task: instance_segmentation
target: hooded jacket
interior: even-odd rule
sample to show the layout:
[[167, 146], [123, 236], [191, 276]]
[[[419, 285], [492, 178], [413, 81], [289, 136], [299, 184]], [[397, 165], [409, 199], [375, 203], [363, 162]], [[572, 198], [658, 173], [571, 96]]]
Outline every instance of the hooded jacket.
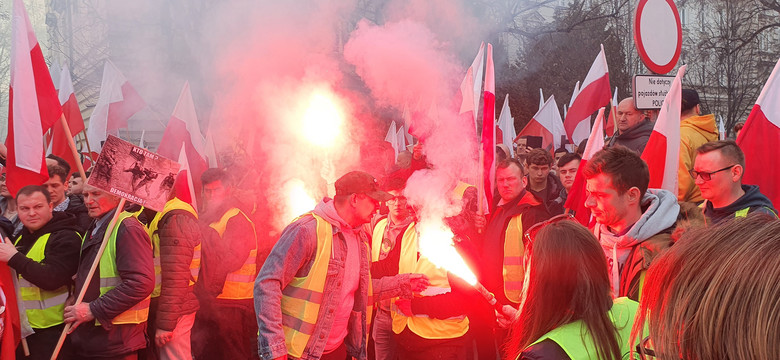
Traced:
[[605, 224], [596, 223], [594, 233], [603, 248], [610, 267], [610, 278], [616, 297], [626, 296], [637, 301], [640, 289], [639, 283], [641, 272], [647, 269], [660, 251], [672, 245], [671, 233], [678, 216], [680, 208], [675, 195], [666, 190], [656, 189], [648, 189], [641, 201], [641, 206], [644, 211], [640, 219], [622, 234], [613, 234]]
[[617, 145], [622, 145], [640, 154], [642, 153], [652, 133], [654, 125], [648, 118], [621, 132], [610, 138], [608, 146], [611, 147]]
[[548, 213], [552, 216], [563, 214], [565, 199], [561, 203], [560, 196], [564, 188], [559, 178], [551, 172], [547, 176], [547, 188], [539, 192], [533, 191], [530, 187], [530, 183], [525, 189], [533, 194], [542, 201]]
[[721, 208], [714, 208], [711, 202], [705, 200], [704, 214], [708, 222], [715, 224], [727, 219], [733, 218], [738, 211], [747, 209], [749, 213], [757, 212], [764, 213], [777, 217], [777, 211], [773, 206], [770, 200], [760, 192], [758, 185], [741, 185], [745, 194], [731, 204]]
[[[21, 238], [16, 245], [19, 252], [9, 259], [8, 265], [15, 269], [17, 273], [30, 282], [42, 289], [52, 291], [66, 285], [72, 285], [72, 277], [76, 272], [79, 262], [79, 255], [81, 247], [81, 240], [77, 231], [79, 231], [72, 217], [62, 212], [53, 212], [53, 218], [40, 229], [31, 233], [25, 226], [20, 233]], [[26, 256], [38, 238], [45, 234], [50, 234], [44, 253], [44, 260], [40, 264]]]
[[681, 121], [680, 135], [681, 145], [680, 144], [678, 179], [678, 201], [685, 201], [698, 203], [702, 201], [701, 193], [693, 178], [689, 175], [689, 170], [693, 168], [697, 148], [708, 142], [718, 140], [718, 133], [714, 114], [709, 114], [700, 116], [691, 116]]

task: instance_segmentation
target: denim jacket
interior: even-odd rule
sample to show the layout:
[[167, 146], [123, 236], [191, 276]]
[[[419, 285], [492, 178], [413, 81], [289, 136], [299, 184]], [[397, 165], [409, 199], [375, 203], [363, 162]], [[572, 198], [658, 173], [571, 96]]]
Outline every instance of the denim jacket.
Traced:
[[[292, 223], [284, 230], [262, 267], [255, 282], [254, 293], [254, 301], [258, 324], [258, 354], [261, 359], [274, 359], [287, 354], [282, 324], [281, 303], [282, 290], [290, 283], [293, 278], [307, 275], [314, 261], [317, 246], [316, 221], [312, 216], [306, 216]], [[337, 295], [346, 271], [355, 271], [355, 269], [345, 269], [346, 243], [338, 234], [341, 230], [334, 224], [333, 229], [333, 247], [317, 321], [308, 344], [301, 357], [303, 360], [318, 359], [322, 356], [334, 319], [334, 312], [337, 307]], [[344, 341], [349, 355], [358, 360], [366, 360], [367, 312], [370, 256], [366, 246], [360, 246], [360, 276], [358, 289], [355, 293], [355, 300], [348, 324], [348, 334]], [[396, 279], [384, 278], [373, 283], [374, 301], [397, 296], [411, 296], [411, 291], [407, 279]], [[360, 237], [363, 242], [368, 243], [367, 235], [361, 232]]]

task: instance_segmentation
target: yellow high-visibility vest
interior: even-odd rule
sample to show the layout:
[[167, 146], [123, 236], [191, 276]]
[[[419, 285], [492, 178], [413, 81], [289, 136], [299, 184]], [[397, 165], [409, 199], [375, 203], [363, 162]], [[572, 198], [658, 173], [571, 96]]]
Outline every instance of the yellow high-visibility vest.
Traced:
[[210, 224], [210, 227], [216, 230], [221, 238], [226, 230], [227, 224], [232, 217], [237, 216], [243, 216], [250, 224], [252, 228], [252, 237], [254, 240], [254, 247], [250, 252], [242, 267], [235, 271], [228, 274], [221, 293], [216, 297], [220, 299], [252, 299], [254, 283], [257, 273], [257, 266], [256, 262], [257, 250], [257, 239], [254, 224], [245, 213], [237, 208], [232, 208], [223, 215], [219, 221]]
[[[133, 213], [123, 211], [118, 217], [116, 224], [113, 229], [106, 229], [111, 231], [111, 234], [107, 241], [104, 253], [100, 257], [99, 264], [100, 286], [99, 290], [101, 296], [109, 292], [121, 283], [121, 278], [118, 271], [116, 261], [116, 241], [118, 230], [122, 222], [126, 219], [134, 216]], [[111, 320], [112, 324], [139, 324], [147, 321], [150, 302], [150, 295], [126, 311], [120, 314]], [[97, 319], [95, 324], [99, 325]], [[151, 241], [149, 244], [151, 250]], [[88, 284], [83, 285], [88, 287]]]
[[506, 298], [515, 303], [520, 303], [524, 277], [523, 256], [524, 258], [524, 245], [522, 240], [523, 236], [522, 215], [519, 215], [512, 218], [508, 224], [503, 241], [504, 245], [503, 272], [504, 291]]
[[[158, 231], [159, 223], [163, 217], [171, 211], [178, 210], [183, 210], [189, 212], [197, 219], [198, 217], [197, 213], [191, 205], [175, 197], [165, 204], [163, 211], [157, 213], [150, 223], [147, 229], [149, 235], [152, 241], [153, 248], [155, 275], [155, 288], [151, 295], [154, 298], [160, 296], [161, 288], [161, 271], [160, 248], [160, 239]], [[201, 251], [201, 243], [194, 248], [193, 257], [190, 264], [190, 272], [191, 274], [190, 285], [194, 285], [197, 278], [200, 267]]]
[[[33, 284], [19, 275], [18, 282], [20, 289], [20, 293], [26, 312], [31, 327], [37, 329], [48, 328], [63, 323], [64, 304], [68, 297], [68, 287], [64, 286], [52, 291], [42, 289]], [[51, 233], [40, 235], [26, 255], [30, 259], [39, 263], [43, 261], [45, 257], [45, 249]], [[17, 245], [21, 237], [20, 235], [13, 245]]]
[[[392, 328], [394, 333], [399, 334], [407, 327], [418, 336], [429, 339], [450, 339], [462, 336], [468, 331], [469, 320], [464, 316], [459, 316], [447, 319], [436, 319], [430, 318], [426, 315], [419, 315], [408, 317], [399, 311], [395, 303], [398, 298], [391, 300], [391, 314], [393, 321]], [[404, 233], [401, 244], [399, 264], [399, 274], [412, 273], [426, 274], [430, 283], [428, 291], [434, 291], [439, 294], [451, 291], [446, 271], [437, 267], [424, 256], [418, 257], [418, 238], [415, 223], [411, 223]], [[377, 235], [381, 238], [388, 221], [384, 219], [377, 224], [381, 231], [375, 229], [373, 243], [377, 241]]]
[[[314, 261], [307, 275], [303, 277], [296, 277], [283, 289], [281, 300], [282, 324], [285, 337], [285, 342], [288, 354], [296, 358], [301, 357], [315, 328], [318, 317], [333, 246], [333, 226], [321, 217], [312, 213], [307, 213], [293, 220], [294, 222], [306, 216], [312, 216], [316, 221], [317, 245]], [[368, 324], [372, 318], [373, 292], [369, 274], [367, 308], [366, 318]], [[369, 251], [368, 243], [364, 243], [367, 255]], [[370, 323], [365, 327], [370, 329]]]

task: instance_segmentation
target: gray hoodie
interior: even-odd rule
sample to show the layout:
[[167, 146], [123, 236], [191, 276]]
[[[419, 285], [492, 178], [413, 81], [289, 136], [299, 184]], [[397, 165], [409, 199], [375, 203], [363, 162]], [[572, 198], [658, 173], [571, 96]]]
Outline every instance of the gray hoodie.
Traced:
[[[631, 249], [642, 242], [674, 225], [677, 219], [680, 207], [677, 201], [676, 195], [666, 190], [649, 188], [642, 199], [642, 208], [646, 209], [638, 221], [622, 234], [613, 234], [606, 225], [598, 223], [594, 229], [594, 233], [599, 240], [607, 258], [610, 269], [610, 275], [613, 291], [617, 295], [619, 291], [619, 276], [622, 271]], [[612, 266], [616, 261], [619, 266]]]

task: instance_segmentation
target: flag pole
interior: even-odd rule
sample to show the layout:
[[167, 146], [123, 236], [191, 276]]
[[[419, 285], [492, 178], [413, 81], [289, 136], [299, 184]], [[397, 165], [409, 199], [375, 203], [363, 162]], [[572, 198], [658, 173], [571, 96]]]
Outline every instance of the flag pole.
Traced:
[[478, 190], [478, 215], [484, 215], [484, 203], [485, 199], [484, 178], [484, 150], [480, 145], [479, 167], [477, 184]]
[[[77, 297], [73, 307], [81, 303], [83, 299], [96, 270], [106, 246], [109, 238], [112, 232], [111, 230], [116, 226], [119, 216], [123, 211], [127, 199], [121, 198], [114, 214], [106, 230], [99, 248], [87, 275], [83, 286]], [[52, 355], [51, 360], [56, 360], [66, 337], [71, 328], [73, 323], [68, 323], [63, 329], [57, 344]]]
[[87, 179], [83, 166], [80, 155], [76, 147], [76, 145], [64, 115], [64, 112], [60, 117], [60, 121], [63, 128], [68, 141], [69, 146], [74, 157], [78, 171], [84, 181], [88, 180]]
[[89, 159], [93, 161], [96, 159], [93, 159], [92, 154], [91, 148], [88, 140], [88, 136], [87, 136], [85, 131], [81, 131], [83, 132], [80, 132], [87, 147]]

